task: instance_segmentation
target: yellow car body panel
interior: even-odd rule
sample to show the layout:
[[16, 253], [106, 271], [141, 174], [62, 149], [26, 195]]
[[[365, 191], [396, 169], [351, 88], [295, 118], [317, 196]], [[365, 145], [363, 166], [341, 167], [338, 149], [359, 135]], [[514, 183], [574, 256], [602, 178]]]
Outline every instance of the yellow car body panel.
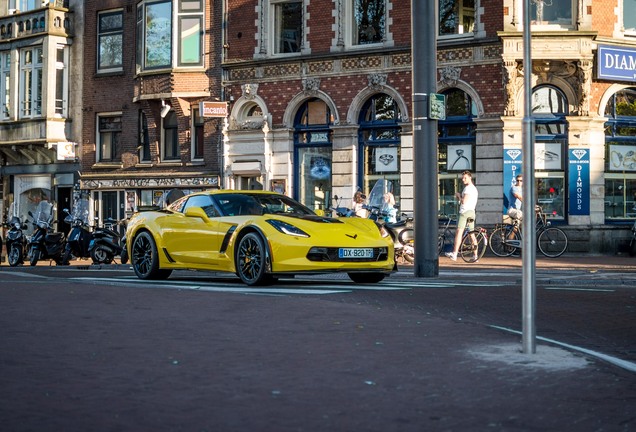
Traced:
[[[393, 243], [390, 237], [382, 237], [379, 227], [372, 220], [359, 218], [331, 218], [314, 214], [288, 214], [268, 213], [267, 205], [263, 205], [265, 214], [225, 215], [219, 200], [232, 194], [247, 194], [258, 199], [278, 199], [280, 194], [263, 191], [236, 191], [221, 190], [197, 193], [181, 199], [165, 209], [157, 211], [144, 211], [134, 214], [127, 226], [127, 246], [132, 265], [136, 254], [132, 246], [140, 232], [146, 231], [151, 234], [157, 248], [158, 268], [163, 269], [193, 269], [236, 273], [236, 249], [247, 232], [257, 233], [263, 240], [268, 256], [268, 273], [274, 275], [339, 272], [381, 273], [387, 274], [395, 270]], [[209, 217], [199, 209], [185, 213], [189, 197], [209, 194], [215, 204], [215, 209], [205, 210], [213, 214]], [[336, 256], [341, 247], [356, 251], [372, 249], [374, 254], [383, 255], [381, 260], [341, 259]], [[301, 235], [282, 232], [288, 227], [299, 231]], [[324, 255], [309, 254], [319, 248], [319, 252], [325, 251]]]

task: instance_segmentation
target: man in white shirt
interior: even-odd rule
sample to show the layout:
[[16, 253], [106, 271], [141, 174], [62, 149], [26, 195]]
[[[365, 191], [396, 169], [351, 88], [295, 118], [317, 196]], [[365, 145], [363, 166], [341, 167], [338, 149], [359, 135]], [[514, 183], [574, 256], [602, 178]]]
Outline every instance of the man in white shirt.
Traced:
[[[477, 189], [473, 183], [472, 175], [470, 171], [464, 171], [462, 174], [462, 180], [464, 187], [462, 193], [456, 193], [456, 196], [460, 203], [459, 215], [456, 232], [453, 252], [446, 253], [446, 256], [455, 261], [462, 241], [462, 237], [467, 224], [470, 230], [474, 229], [474, 223], [476, 215], [475, 211], [478, 198], [478, 193]], [[472, 220], [468, 225], [468, 219]]]

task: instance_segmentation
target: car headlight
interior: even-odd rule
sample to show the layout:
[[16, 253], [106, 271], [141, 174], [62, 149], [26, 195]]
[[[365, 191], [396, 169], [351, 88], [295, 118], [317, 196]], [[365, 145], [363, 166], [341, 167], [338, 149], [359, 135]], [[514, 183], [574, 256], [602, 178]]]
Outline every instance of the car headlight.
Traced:
[[300, 229], [288, 223], [278, 220], [270, 219], [266, 221], [279, 231], [285, 234], [295, 236], [309, 238], [310, 236], [306, 233]]

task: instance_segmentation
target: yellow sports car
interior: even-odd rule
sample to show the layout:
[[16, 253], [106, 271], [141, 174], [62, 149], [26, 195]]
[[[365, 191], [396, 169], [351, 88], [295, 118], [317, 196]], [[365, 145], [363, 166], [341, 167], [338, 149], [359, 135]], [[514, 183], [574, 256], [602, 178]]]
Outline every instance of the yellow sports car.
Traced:
[[262, 285], [275, 281], [278, 277], [312, 273], [346, 272], [355, 283], [376, 283], [395, 270], [394, 252], [391, 238], [382, 226], [369, 219], [357, 218], [334, 218], [318, 215], [305, 206], [282, 194], [264, 191], [245, 191], [215, 190], [197, 193], [180, 198], [162, 210], [142, 211], [132, 216], [127, 227], [127, 248], [135, 274], [142, 279], [166, 279], [174, 269], [195, 269], [236, 273], [246, 285]]

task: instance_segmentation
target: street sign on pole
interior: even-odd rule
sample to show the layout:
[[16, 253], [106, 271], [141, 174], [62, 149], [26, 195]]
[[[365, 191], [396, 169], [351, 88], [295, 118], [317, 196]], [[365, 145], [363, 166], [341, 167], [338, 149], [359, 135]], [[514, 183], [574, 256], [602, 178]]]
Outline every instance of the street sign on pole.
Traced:
[[445, 120], [446, 118], [445, 114], [446, 110], [445, 95], [436, 93], [431, 93], [429, 97], [429, 118], [435, 120]]

